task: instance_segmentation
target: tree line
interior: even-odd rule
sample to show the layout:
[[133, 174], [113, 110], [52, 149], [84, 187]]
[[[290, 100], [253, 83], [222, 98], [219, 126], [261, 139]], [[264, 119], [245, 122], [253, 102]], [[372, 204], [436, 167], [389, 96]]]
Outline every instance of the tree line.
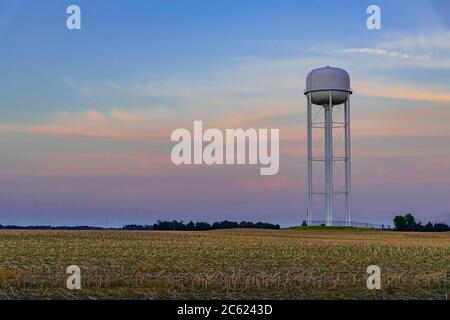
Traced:
[[32, 225], [28, 226], [6, 225], [0, 225], [0, 230], [71, 230], [90, 231], [113, 230], [149, 230], [172, 231], [203, 231], [223, 229], [233, 229], [237, 228], [248, 229], [271, 229], [276, 230], [280, 229], [280, 225], [260, 222], [255, 223], [251, 222], [243, 221], [239, 223], [227, 220], [210, 224], [206, 222], [197, 222], [195, 223], [191, 221], [186, 224], [174, 220], [172, 221], [159, 221], [152, 225], [130, 224], [125, 225], [122, 227], [108, 227], [108, 228], [88, 226], [58, 226]]
[[240, 223], [227, 220], [210, 224], [206, 222], [195, 222], [191, 221], [185, 224], [183, 221], [179, 222], [174, 220], [172, 221], [159, 221], [152, 225], [138, 225], [134, 224], [130, 225], [125, 225], [122, 230], [148, 230], [171, 231], [203, 231], [225, 229], [236, 229], [240, 228], [245, 229], [269, 229], [276, 230], [280, 229], [280, 225], [260, 222], [255, 223], [246, 221], [241, 221]]
[[416, 222], [414, 217], [411, 213], [404, 216], [396, 216], [394, 219], [395, 231], [404, 231], [427, 232], [446, 232], [450, 231], [449, 225], [445, 223], [434, 223], [434, 224], [430, 222], [424, 225], [420, 222]]
[[91, 231], [112, 230], [117, 230], [117, 228], [106, 228], [90, 226], [60, 226], [32, 225], [28, 226], [8, 225], [1, 225], [0, 223], [0, 230], [53, 230], [68, 231], [72, 230], [85, 231]]

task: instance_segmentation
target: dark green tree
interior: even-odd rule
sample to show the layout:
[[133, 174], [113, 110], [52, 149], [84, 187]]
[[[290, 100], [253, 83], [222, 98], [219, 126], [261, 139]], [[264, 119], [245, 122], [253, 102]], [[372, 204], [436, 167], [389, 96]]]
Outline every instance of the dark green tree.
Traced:
[[416, 229], [417, 224], [416, 224], [414, 216], [412, 214], [408, 214], [403, 218], [405, 218], [406, 226], [407, 229], [405, 230], [411, 231], [415, 231]]
[[394, 220], [395, 230], [400, 231], [406, 231], [407, 227], [407, 223], [405, 217], [403, 216], [395, 216]]

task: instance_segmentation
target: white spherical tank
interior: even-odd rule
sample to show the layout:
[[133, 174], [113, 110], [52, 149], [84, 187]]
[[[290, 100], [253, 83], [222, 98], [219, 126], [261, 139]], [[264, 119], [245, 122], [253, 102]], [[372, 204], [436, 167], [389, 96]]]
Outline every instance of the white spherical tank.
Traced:
[[311, 99], [313, 104], [320, 105], [328, 105], [330, 98], [330, 90], [331, 92], [333, 106], [345, 103], [348, 98], [348, 94], [353, 92], [350, 86], [350, 76], [345, 70], [338, 68], [328, 66], [312, 70], [308, 75], [306, 81], [306, 86], [305, 95], [311, 92]]

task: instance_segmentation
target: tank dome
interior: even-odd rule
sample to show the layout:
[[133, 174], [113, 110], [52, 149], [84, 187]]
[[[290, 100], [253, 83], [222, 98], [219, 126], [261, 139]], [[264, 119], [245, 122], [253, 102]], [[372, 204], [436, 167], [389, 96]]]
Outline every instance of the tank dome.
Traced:
[[341, 104], [347, 101], [348, 95], [352, 93], [352, 90], [350, 86], [350, 75], [344, 70], [339, 68], [327, 66], [325, 67], [312, 70], [307, 76], [305, 94], [312, 93], [312, 103], [319, 105], [329, 104], [329, 91], [332, 90], [332, 99], [333, 105]]

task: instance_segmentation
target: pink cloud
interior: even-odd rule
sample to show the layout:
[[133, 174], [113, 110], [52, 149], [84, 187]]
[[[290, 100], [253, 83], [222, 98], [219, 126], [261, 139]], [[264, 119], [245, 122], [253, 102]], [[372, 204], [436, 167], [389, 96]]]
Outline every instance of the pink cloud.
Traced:
[[0, 124], [0, 131], [65, 136], [88, 137], [105, 139], [132, 140], [155, 140], [166, 141], [170, 135], [170, 122], [177, 119], [172, 116], [171, 112], [164, 109], [157, 109], [147, 112], [127, 112], [114, 110], [110, 112], [100, 112], [95, 110], [91, 110], [77, 114], [61, 113], [56, 115], [51, 118], [44, 124]]
[[72, 152], [42, 153], [34, 153], [32, 158], [24, 158], [18, 163], [16, 162], [14, 169], [9, 168], [1, 175], [13, 175], [18, 174], [37, 177], [37, 176], [88, 177], [113, 176], [124, 176], [135, 177], [152, 176], [160, 174], [164, 174], [165, 170], [170, 170], [171, 164], [170, 156], [166, 154], [154, 152], [150, 153], [139, 152], [125, 153], [123, 151], [111, 152]]
[[439, 102], [450, 102], [450, 93], [446, 92], [433, 91], [428, 89], [410, 87], [393, 84], [382, 84], [374, 82], [358, 82], [353, 84], [355, 90], [358, 94], [363, 95], [377, 97], [383, 97], [399, 99], [414, 100], [422, 101]]
[[284, 176], [276, 176], [272, 177], [259, 177], [252, 179], [246, 179], [240, 180], [236, 183], [238, 187], [246, 191], [280, 191], [295, 190], [299, 188], [299, 183], [292, 178]]

